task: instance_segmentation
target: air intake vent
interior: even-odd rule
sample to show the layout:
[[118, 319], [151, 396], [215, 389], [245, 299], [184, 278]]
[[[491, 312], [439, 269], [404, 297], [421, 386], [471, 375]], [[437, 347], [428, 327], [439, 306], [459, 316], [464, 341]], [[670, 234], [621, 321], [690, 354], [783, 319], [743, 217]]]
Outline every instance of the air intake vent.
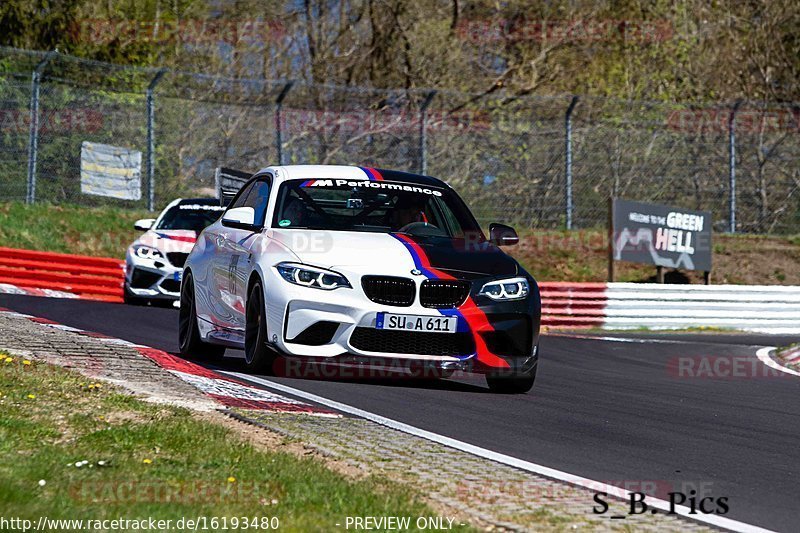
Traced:
[[415, 284], [413, 280], [406, 278], [386, 276], [364, 276], [362, 279], [362, 286], [368, 298], [377, 303], [394, 306], [407, 307], [413, 304], [415, 297]]
[[160, 287], [164, 290], [168, 292], [175, 293], [179, 293], [181, 286], [181, 282], [170, 278], [164, 280], [160, 283]]
[[330, 343], [340, 323], [328, 321], [321, 321], [315, 323], [304, 330], [292, 339], [288, 339], [287, 342], [311, 346], [321, 346]]
[[176, 267], [183, 268], [188, 257], [189, 253], [171, 252], [172, 253], [167, 253], [167, 257], [170, 263]]
[[369, 352], [442, 356], [452, 356], [469, 355], [474, 353], [475, 345], [471, 333], [446, 333], [412, 332], [377, 329], [368, 327], [356, 327], [350, 338], [350, 344], [356, 349]]
[[133, 272], [131, 283], [131, 287], [144, 289], [149, 288], [161, 279], [162, 275], [160, 274], [135, 268]]
[[454, 280], [425, 280], [422, 284], [420, 290], [420, 304], [425, 307], [438, 309], [449, 308], [454, 308], [459, 306], [465, 301], [469, 294], [470, 286], [469, 282]]

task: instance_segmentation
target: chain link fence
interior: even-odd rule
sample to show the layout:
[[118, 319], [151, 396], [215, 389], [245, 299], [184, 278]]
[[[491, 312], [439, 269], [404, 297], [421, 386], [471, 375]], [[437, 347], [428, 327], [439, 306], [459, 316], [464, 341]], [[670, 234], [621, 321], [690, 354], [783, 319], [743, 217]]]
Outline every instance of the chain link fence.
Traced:
[[[422, 172], [448, 180], [465, 198], [482, 222], [497, 221], [530, 228], [580, 228], [604, 226], [609, 196], [713, 211], [716, 231], [800, 233], [800, 109], [799, 105], [741, 102], [696, 106], [592, 97], [479, 95], [433, 90], [387, 90], [307, 84], [288, 80], [233, 79], [151, 68], [124, 67], [57, 54], [0, 48], [0, 200], [159, 209], [175, 197], [214, 194], [214, 168], [222, 166], [253, 171], [272, 164], [353, 164]], [[81, 192], [81, 145], [87, 140], [142, 152], [140, 198], [121, 200]]]

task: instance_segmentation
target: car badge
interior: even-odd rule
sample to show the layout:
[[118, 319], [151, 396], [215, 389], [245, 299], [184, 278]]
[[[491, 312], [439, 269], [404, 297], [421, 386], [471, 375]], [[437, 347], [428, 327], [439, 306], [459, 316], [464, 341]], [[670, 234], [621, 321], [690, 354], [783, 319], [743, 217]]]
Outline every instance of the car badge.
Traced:
[[422, 275], [422, 272], [420, 270], [416, 269], [412, 269], [411, 272], [412, 275]]

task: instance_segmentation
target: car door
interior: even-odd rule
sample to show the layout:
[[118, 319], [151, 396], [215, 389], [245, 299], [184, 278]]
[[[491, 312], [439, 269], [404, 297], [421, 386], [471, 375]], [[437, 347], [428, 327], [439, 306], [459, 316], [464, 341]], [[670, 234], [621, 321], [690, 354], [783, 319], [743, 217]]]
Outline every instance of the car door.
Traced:
[[[232, 328], [234, 321], [231, 310], [234, 304], [231, 299], [230, 267], [232, 260], [231, 255], [232, 251], [228, 243], [228, 239], [233, 229], [222, 225], [221, 221], [217, 224], [215, 233], [208, 235], [209, 241], [207, 245], [213, 247], [213, 254], [211, 255], [209, 283], [210, 291], [210, 306], [212, 310], [214, 321], [216, 326], [228, 329]], [[229, 204], [228, 209], [243, 207], [255, 182], [246, 183]]]
[[[226, 328], [244, 332], [247, 279], [251, 268], [251, 250], [257, 241], [259, 232], [250, 230], [223, 226], [218, 242], [217, 265], [216, 269], [219, 289], [220, 315], [221, 325]], [[254, 222], [257, 227], [263, 227], [269, 197], [270, 181], [269, 176], [255, 178], [251, 184], [245, 198], [231, 207], [253, 207], [255, 214]]]

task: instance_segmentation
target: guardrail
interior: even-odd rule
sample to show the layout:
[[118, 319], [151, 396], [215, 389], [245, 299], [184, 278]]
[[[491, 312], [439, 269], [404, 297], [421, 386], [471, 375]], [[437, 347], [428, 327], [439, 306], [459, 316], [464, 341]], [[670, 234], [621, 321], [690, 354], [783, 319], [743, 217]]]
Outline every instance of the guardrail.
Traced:
[[[694, 285], [672, 285], [624, 283], [539, 282], [542, 299], [542, 326], [551, 329], [579, 329], [594, 328], [617, 329], [680, 329], [700, 327], [711, 327], [786, 334], [800, 333], [800, 286]], [[124, 262], [116, 259], [23, 250], [0, 247], [0, 291], [63, 297], [73, 297], [118, 302], [122, 301]]]
[[16, 249], [0, 247], [0, 285], [4, 288], [4, 292], [18, 292], [37, 295], [71, 297], [117, 302], [121, 302], [123, 294], [124, 262], [116, 259]]
[[626, 283], [564, 283], [542, 282], [540, 286], [543, 305], [543, 326], [560, 329], [572, 329], [596, 327], [607, 329], [681, 329], [703, 327], [744, 330], [757, 332], [793, 334], [800, 333], [800, 286], [702, 285], [673, 285]]
[[670, 285], [623, 283], [608, 283], [606, 291], [607, 298], [604, 327], [610, 329], [626, 329], [646, 327], [653, 329], [671, 329], [695, 327], [716, 327], [770, 333], [800, 333], [800, 286], [702, 285]]
[[606, 283], [543, 282], [539, 282], [540, 293], [542, 300], [542, 325], [547, 327], [565, 329], [576, 329], [580, 328], [603, 327], [605, 318], [605, 309], [607, 304]]

